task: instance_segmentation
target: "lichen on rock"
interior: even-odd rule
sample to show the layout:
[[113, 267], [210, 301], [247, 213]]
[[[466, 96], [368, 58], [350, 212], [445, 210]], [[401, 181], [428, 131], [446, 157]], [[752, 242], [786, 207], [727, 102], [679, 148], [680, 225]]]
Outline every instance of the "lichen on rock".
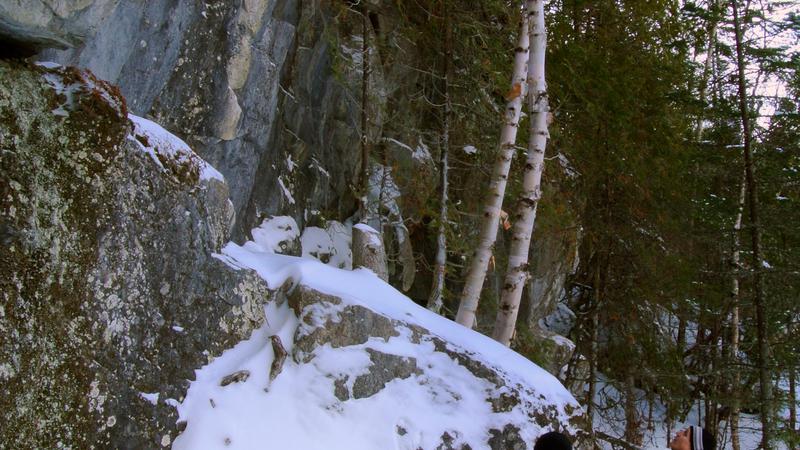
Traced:
[[75, 448], [157, 448], [163, 437], [176, 436], [175, 411], [165, 400], [150, 404], [140, 393], [158, 393], [162, 399], [181, 399], [194, 368], [246, 336], [263, 322], [263, 305], [274, 297], [263, 281], [248, 270], [232, 271], [212, 256], [230, 237], [233, 212], [225, 182], [215, 177], [202, 177], [205, 162], [194, 156], [175, 160], [183, 172], [161, 168], [141, 147], [133, 132], [120, 91], [86, 71], [52, 65], [38, 66], [22, 62], [0, 61], [0, 246], [0, 390], [0, 441], [12, 448], [55, 448], [59, 445]]

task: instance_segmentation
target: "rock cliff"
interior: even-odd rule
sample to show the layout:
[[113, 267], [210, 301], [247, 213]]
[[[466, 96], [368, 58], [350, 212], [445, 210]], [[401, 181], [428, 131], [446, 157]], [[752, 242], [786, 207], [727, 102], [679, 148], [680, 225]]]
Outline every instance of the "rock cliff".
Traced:
[[[235, 236], [239, 241], [268, 214], [292, 214], [301, 225], [323, 218], [348, 218], [356, 209], [351, 186], [357, 181], [360, 100], [353, 95], [361, 90], [352, 85], [360, 80], [357, 45], [349, 35], [340, 37], [338, 29], [352, 27], [336, 17], [346, 5], [328, 2], [292, 0], [184, 1], [160, 0], [141, 2], [94, 0], [67, 7], [39, 11], [37, 21], [62, 30], [83, 34], [84, 42], [71, 49], [46, 51], [40, 58], [92, 70], [97, 76], [119, 86], [133, 114], [150, 117], [188, 142], [194, 150], [227, 177], [236, 216]], [[380, 69], [372, 71], [374, 81], [370, 91], [371, 133], [378, 137], [382, 123], [379, 106], [387, 88]], [[378, 53], [371, 53], [373, 67], [381, 67]]]

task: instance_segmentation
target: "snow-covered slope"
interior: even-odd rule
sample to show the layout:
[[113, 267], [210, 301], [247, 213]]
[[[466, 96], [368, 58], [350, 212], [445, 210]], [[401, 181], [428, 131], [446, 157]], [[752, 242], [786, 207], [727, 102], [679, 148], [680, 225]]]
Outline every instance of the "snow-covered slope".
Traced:
[[[291, 288], [290, 301], [267, 306], [267, 323], [246, 340], [200, 369], [178, 411], [187, 428], [175, 442], [175, 449], [217, 448], [380, 449], [452, 448], [512, 448], [513, 443], [530, 449], [537, 435], [556, 427], [575, 435], [574, 421], [583, 412], [573, 397], [553, 376], [513, 351], [480, 334], [466, 329], [417, 305], [367, 270], [345, 271], [311, 260], [273, 253], [275, 238], [256, 233], [256, 241], [239, 246], [230, 242], [218, 257], [234, 268], [254, 269], [272, 289]], [[274, 359], [272, 336], [276, 334], [289, 354], [273, 381], [269, 381]], [[236, 373], [247, 379], [222, 386], [224, 377]]]

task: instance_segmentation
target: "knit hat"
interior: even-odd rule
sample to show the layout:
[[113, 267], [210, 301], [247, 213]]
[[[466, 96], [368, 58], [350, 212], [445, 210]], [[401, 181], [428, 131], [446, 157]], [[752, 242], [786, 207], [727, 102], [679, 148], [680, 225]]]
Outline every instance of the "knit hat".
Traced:
[[534, 450], [572, 450], [572, 446], [567, 436], [559, 432], [552, 431], [541, 435], [537, 440], [534, 446]]
[[715, 438], [707, 431], [701, 427], [697, 426], [690, 426], [690, 436], [691, 450], [715, 450], [716, 444]]

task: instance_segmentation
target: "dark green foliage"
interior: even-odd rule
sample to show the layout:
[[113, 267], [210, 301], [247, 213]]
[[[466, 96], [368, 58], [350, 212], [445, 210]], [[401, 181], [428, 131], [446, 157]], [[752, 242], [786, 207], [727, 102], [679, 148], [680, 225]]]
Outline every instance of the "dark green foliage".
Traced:
[[[728, 386], [732, 372], [741, 373], [741, 402], [752, 411], [755, 373], [749, 362], [731, 361], [727, 353], [732, 278], [740, 279], [742, 351], [747, 361], [755, 361], [752, 300], [752, 264], [748, 262], [748, 223], [739, 235], [743, 266], [730, 265], [743, 164], [729, 2], [658, 0], [557, 0], [546, 2], [548, 35], [547, 78], [553, 121], [534, 240], [580, 230], [579, 265], [567, 290], [579, 320], [572, 334], [580, 354], [589, 355], [591, 313], [599, 312], [598, 369], [612, 380], [624, 380], [632, 361], [636, 361], [635, 387], [665, 403], [672, 419], [679, 419], [699, 397], [708, 398], [709, 410], [725, 410], [736, 390]], [[800, 112], [798, 106], [800, 56], [791, 47], [798, 35], [797, 12], [778, 18], [774, 12], [791, 4], [770, 1], [762, 12], [754, 2], [743, 18], [753, 37], [746, 42], [749, 83], [782, 83], [787, 89], [778, 99], [757, 95], [750, 100], [755, 130], [755, 155], [763, 213], [764, 258], [772, 268], [763, 268], [770, 307], [771, 365], [776, 374], [796, 369], [800, 284], [800, 233], [795, 225], [800, 221]], [[463, 270], [474, 247], [478, 214], [485, 195], [497, 144], [504, 95], [508, 85], [520, 11], [515, 2], [451, 0], [454, 50], [452, 60], [451, 196], [446, 315], [453, 313]], [[440, 0], [398, 1], [375, 10], [381, 27], [376, 43], [388, 89], [381, 136], [415, 145], [425, 141], [436, 160], [442, 123], [443, 22]], [[385, 149], [378, 153], [384, 155], [404, 193], [402, 205], [421, 269], [411, 295], [422, 303], [427, 298], [437, 222], [436, 169], [426, 169]], [[507, 237], [501, 230], [485, 284], [479, 317], [492, 317], [503, 270]], [[547, 349], [537, 347], [527, 324], [520, 323], [514, 348], [546, 365]], [[520, 187], [519, 153], [512, 164], [504, 209], [508, 211]], [[527, 118], [523, 117], [517, 142], [521, 148], [527, 143]], [[774, 118], [757, 117], [765, 105], [776, 109]], [[761, 39], [779, 32], [792, 39], [776, 42]], [[714, 23], [718, 40], [706, 56]], [[460, 150], [467, 144], [479, 148], [472, 156]], [[482, 321], [479, 330], [492, 327]]]

